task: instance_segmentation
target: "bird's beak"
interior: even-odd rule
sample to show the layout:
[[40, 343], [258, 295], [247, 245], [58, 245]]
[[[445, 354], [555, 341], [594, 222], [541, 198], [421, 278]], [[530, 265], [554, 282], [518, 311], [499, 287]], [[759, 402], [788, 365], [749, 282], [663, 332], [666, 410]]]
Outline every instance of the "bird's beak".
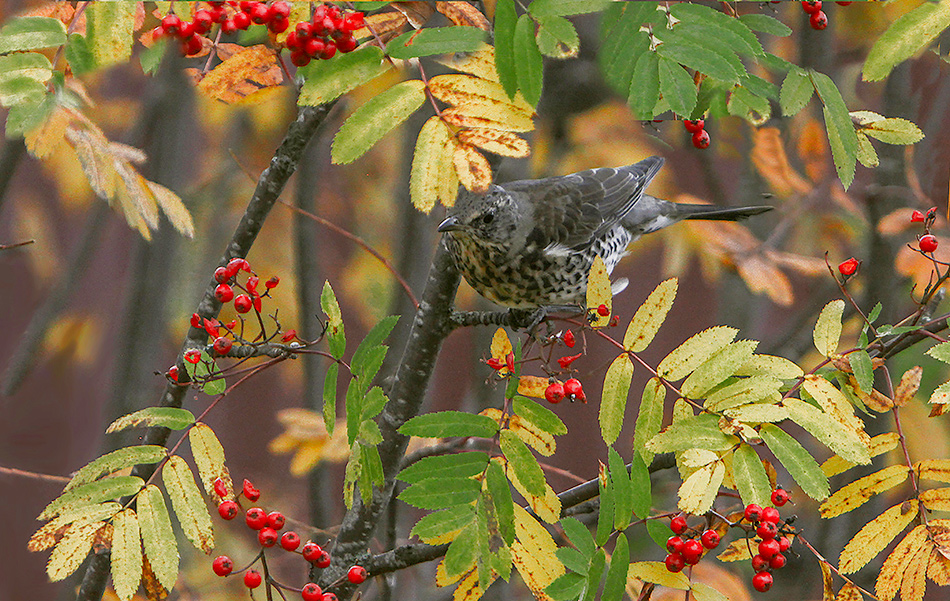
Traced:
[[460, 230], [462, 226], [456, 217], [448, 217], [439, 225], [438, 230], [439, 233]]

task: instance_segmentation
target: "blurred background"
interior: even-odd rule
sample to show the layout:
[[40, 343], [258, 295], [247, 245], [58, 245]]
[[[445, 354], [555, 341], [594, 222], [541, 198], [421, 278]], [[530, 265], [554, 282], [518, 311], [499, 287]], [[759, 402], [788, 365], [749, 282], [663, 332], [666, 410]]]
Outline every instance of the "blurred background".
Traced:
[[[832, 75], [850, 108], [913, 120], [927, 136], [913, 148], [876, 145], [882, 164], [876, 171], [861, 168], [848, 192], [837, 181], [816, 99], [794, 119], [773, 119], [758, 129], [736, 118], [707, 120], [711, 148], [694, 150], [681, 122], [639, 122], [603, 80], [596, 62], [600, 25], [596, 14], [572, 18], [581, 33], [581, 54], [574, 60], [546, 62], [544, 91], [530, 159], [502, 161], [495, 178], [499, 182], [628, 164], [658, 153], [668, 160], [649, 193], [674, 200], [730, 205], [771, 204], [778, 210], [741, 224], [684, 223], [639, 241], [614, 273], [632, 283], [613, 303], [623, 325], [660, 280], [679, 276], [679, 296], [656, 342], [642, 357], [653, 364], [690, 335], [718, 323], [740, 328], [740, 337], [761, 340], [758, 351], [814, 364], [811, 330], [819, 308], [840, 294], [826, 267], [855, 256], [863, 265], [849, 288], [866, 309], [881, 301], [883, 321], [892, 323], [913, 309], [912, 287], [925, 285], [931, 268], [905, 246], [914, 240], [909, 211], [939, 206], [938, 235], [944, 232], [950, 161], [950, 83], [945, 56], [929, 52], [898, 68], [884, 84], [860, 82], [861, 61], [889, 22], [918, 2], [825, 4], [831, 24], [825, 31], [811, 30], [798, 2], [749, 4], [749, 10], [771, 12], [795, 30], [789, 38], [764, 37], [772, 53]], [[78, 164], [58, 152], [42, 163], [28, 156], [20, 139], [4, 139], [0, 151], [0, 245], [35, 240], [34, 244], [0, 252], [0, 411], [0, 466], [33, 473], [0, 472], [0, 505], [8, 517], [0, 576], [0, 599], [54, 600], [74, 596], [75, 579], [50, 585], [45, 573], [46, 553], [29, 554], [25, 545], [44, 506], [62, 490], [62, 481], [38, 476], [66, 476], [105, 452], [133, 442], [140, 431], [106, 436], [103, 430], [116, 417], [157, 403], [193, 313], [262, 172], [296, 113], [290, 85], [255, 106], [232, 106], [200, 96], [181, 71], [196, 65], [171, 53], [155, 76], [144, 76], [138, 60], [81, 78], [94, 105], [85, 112], [111, 139], [143, 149], [149, 158], [141, 173], [181, 194], [196, 223], [195, 239], [184, 238], [165, 222], [148, 243], [92, 193]], [[308, 356], [266, 370], [235, 390], [207, 419], [226, 448], [232, 477], [252, 479], [269, 506], [319, 530], [299, 529], [323, 543], [342, 515], [342, 465], [309, 415], [285, 410], [320, 407], [325, 361]], [[330, 165], [328, 145], [347, 114], [392, 81], [381, 81], [360, 89], [337, 104], [282, 198], [358, 236], [389, 259], [419, 296], [445, 209], [422, 215], [408, 201], [408, 173], [417, 132], [429, 114], [426, 106], [361, 159], [347, 166]], [[403, 315], [391, 338], [390, 362], [399, 359], [411, 319], [411, 303], [388, 271], [360, 245], [278, 203], [247, 260], [260, 278], [281, 277], [270, 304], [283, 325], [310, 339], [320, 334], [318, 294], [328, 279], [339, 297], [351, 350], [378, 318]], [[589, 354], [575, 363], [591, 403], [556, 406], [569, 430], [548, 462], [564, 471], [548, 474], [556, 492], [596, 476], [598, 459], [606, 460], [596, 420], [600, 386], [612, 350], [591, 339]], [[498, 407], [504, 392], [485, 363], [493, 327], [457, 331], [446, 340], [426, 402], [428, 410]], [[887, 499], [831, 526], [815, 521], [816, 506], [793, 492], [800, 523], [832, 558], [850, 537]], [[210, 559], [196, 553], [184, 556], [182, 577], [171, 597], [216, 599], [242, 593], [240, 583], [223, 584], [210, 571]], [[947, 430], [921, 403], [905, 408], [912, 456], [949, 457]], [[791, 599], [820, 599], [820, 571], [807, 556], [776, 575], [776, 588]], [[452, 591], [432, 587], [433, 564], [395, 576], [400, 597], [447, 599]], [[217, 524], [218, 546], [242, 564], [257, 544], [239, 528]], [[924, 391], [946, 379], [942, 369], [913, 351], [894, 362], [897, 375], [918, 362], [925, 367]], [[709, 578], [737, 599], [749, 598], [743, 583], [712, 562], [703, 562]], [[673, 509], [678, 479], [663, 473], [653, 476], [656, 509]], [[637, 370], [622, 440], [630, 440], [645, 374]], [[456, 303], [462, 309], [492, 308], [463, 282]], [[41, 5], [36, 1], [8, 0], [0, 5], [0, 21]], [[645, 536], [634, 544], [634, 557], [659, 559], [660, 550]], [[417, 514], [402, 505], [397, 536], [403, 542]], [[210, 397], [193, 391], [184, 405], [197, 414], [209, 405]], [[287, 562], [277, 568], [291, 582], [304, 577], [297, 563]], [[369, 598], [380, 594], [379, 582], [363, 590]], [[505, 589], [529, 599], [525, 588]]]

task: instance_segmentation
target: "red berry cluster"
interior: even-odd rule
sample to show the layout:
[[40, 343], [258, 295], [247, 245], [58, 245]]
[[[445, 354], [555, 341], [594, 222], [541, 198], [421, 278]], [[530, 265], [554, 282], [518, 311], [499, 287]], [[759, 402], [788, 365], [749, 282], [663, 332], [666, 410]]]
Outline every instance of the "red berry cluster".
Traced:
[[756, 504], [748, 504], [744, 510], [743, 519], [751, 523], [760, 541], [757, 547], [758, 552], [752, 559], [752, 567], [756, 573], [752, 580], [753, 587], [760, 592], [765, 592], [769, 590], [773, 583], [772, 571], [783, 568], [788, 561], [783, 553], [790, 549], [791, 542], [783, 533], [780, 524], [781, 519], [780, 512], [776, 507], [784, 506], [789, 500], [788, 492], [780, 487], [772, 492], [771, 500], [775, 507], [761, 507]]
[[[306, 560], [318, 568], [327, 568], [331, 562], [330, 554], [316, 543], [309, 541], [301, 546], [300, 536], [290, 529], [280, 534], [286, 523], [286, 517], [279, 511], [267, 512], [259, 507], [251, 507], [245, 511], [245, 523], [251, 530], [256, 531], [259, 544], [265, 549], [279, 544], [285, 551], [298, 553]], [[246, 478], [237, 499], [223, 499], [218, 507], [218, 513], [225, 520], [233, 520], [240, 512], [239, 498], [243, 495], [250, 503], [260, 500], [260, 491]], [[268, 584], [279, 589], [299, 590], [304, 601], [337, 601], [336, 594], [324, 591], [315, 583], [311, 582], [298, 589], [294, 589], [269, 578]], [[215, 574], [222, 577], [230, 575], [234, 569], [234, 564], [230, 557], [223, 555], [213, 559], [212, 568]], [[262, 584], [263, 578], [260, 572], [249, 567], [244, 570], [243, 583], [250, 589], [256, 588]], [[367, 570], [361, 566], [352, 566], [347, 573], [347, 580], [354, 584], [361, 584], [367, 579]], [[220, 497], [228, 496], [227, 484], [220, 478], [214, 484], [214, 493]]]
[[556, 404], [567, 398], [570, 402], [579, 401], [585, 404], [587, 401], [581, 382], [575, 378], [570, 378], [562, 384], [555, 379], [552, 379], [545, 391], [545, 398], [549, 403]]
[[360, 12], [342, 13], [336, 5], [319, 5], [314, 11], [310, 21], [301, 21], [287, 37], [285, 42], [287, 49], [291, 51], [291, 60], [295, 66], [305, 66], [314, 58], [326, 60], [332, 58], [338, 50], [344, 54], [353, 51], [357, 45], [353, 32], [364, 26], [364, 15]]
[[684, 127], [688, 133], [692, 134], [691, 140], [694, 147], [698, 149], [705, 149], [709, 147], [710, 143], [710, 137], [704, 126], [704, 120], [700, 119], [696, 120], [683, 120]]
[[720, 536], [717, 531], [710, 529], [703, 531], [698, 540], [688, 533], [697, 534], [696, 530], [690, 531], [685, 517], [678, 515], [671, 520], [670, 528], [674, 534], [667, 541], [666, 546], [668, 553], [664, 563], [670, 572], [681, 572], [687, 565], [692, 566], [699, 562], [705, 550], [715, 549], [720, 544]]
[[828, 19], [826, 14], [822, 9], [822, 0], [804, 0], [801, 3], [803, 9], [806, 14], [809, 14], [809, 21], [812, 28], [816, 30], [824, 30], [828, 25]]
[[931, 229], [934, 225], [936, 220], [936, 207], [932, 207], [925, 214], [918, 210], [913, 210], [911, 218], [911, 223], [924, 223], [925, 234], [918, 237], [918, 243], [920, 251], [927, 253], [932, 253], [937, 250], [939, 244], [937, 238], [931, 234]]

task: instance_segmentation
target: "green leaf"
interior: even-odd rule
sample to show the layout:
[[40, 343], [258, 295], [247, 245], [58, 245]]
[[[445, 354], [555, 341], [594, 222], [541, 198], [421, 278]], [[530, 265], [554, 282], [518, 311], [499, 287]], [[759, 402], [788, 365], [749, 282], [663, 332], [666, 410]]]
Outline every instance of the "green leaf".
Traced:
[[751, 30], [781, 37], [787, 37], [792, 33], [792, 29], [777, 19], [768, 15], [757, 13], [750, 13], [739, 16], [739, 21]]
[[764, 468], [756, 452], [750, 445], [743, 443], [735, 451], [732, 464], [733, 478], [743, 503], [747, 504], [754, 503], [763, 506], [770, 504], [771, 485]]
[[586, 578], [579, 574], [572, 572], [568, 572], [558, 577], [543, 591], [555, 601], [565, 601], [577, 599], [582, 592], [586, 584]]
[[361, 417], [364, 423], [376, 423], [370, 421], [382, 412], [388, 399], [379, 386], [374, 386], [364, 395]]
[[779, 89], [776, 85], [762, 78], [752, 74], [746, 74], [740, 78], [740, 85], [756, 95], [765, 98], [778, 99]]
[[447, 576], [451, 578], [467, 572], [476, 561], [478, 536], [477, 524], [473, 522], [464, 528], [452, 542], [447, 550], [443, 564]]
[[621, 354], [612, 362], [607, 371], [604, 382], [602, 399], [599, 412], [599, 421], [603, 439], [608, 446], [615, 442], [621, 430], [634, 368], [633, 364], [626, 354]]
[[107, 501], [133, 495], [140, 491], [145, 482], [141, 478], [133, 476], [115, 476], [75, 487], [57, 497], [49, 503], [37, 519], [45, 521], [50, 519], [67, 510], [101, 503]]
[[758, 345], [757, 341], [744, 340], [732, 343], [717, 352], [695, 370], [684, 382], [680, 388], [685, 397], [697, 399], [702, 397], [710, 390], [724, 381], [750, 360], [754, 351]]
[[769, 424], [763, 424], [760, 433], [767, 446], [799, 485], [806, 494], [816, 500], [823, 500], [828, 496], [829, 490], [828, 481], [814, 457], [791, 436], [776, 426]]
[[813, 332], [813, 338], [816, 349], [827, 358], [836, 352], [840, 337], [842, 325], [841, 321], [845, 304], [843, 300], [837, 299], [825, 305], [820, 314]]
[[424, 83], [418, 80], [409, 80], [397, 84], [377, 95], [357, 109], [346, 121], [335, 136], [332, 145], [331, 154], [334, 164], [348, 164], [362, 156], [386, 134], [400, 124], [425, 102]]
[[705, 362], [712, 356], [732, 342], [738, 333], [737, 329], [725, 326], [716, 326], [707, 329], [693, 336], [671, 352], [661, 361], [658, 367], [658, 372], [660, 376], [672, 381], [681, 380]]
[[514, 36], [514, 50], [515, 70], [517, 75], [518, 87], [521, 91], [524, 98], [530, 105], [536, 107], [541, 95], [543, 83], [543, 60], [535, 38], [535, 27], [534, 22], [529, 15], [524, 14], [519, 17], [515, 27]]
[[926, 2], [902, 15], [878, 39], [869, 52], [863, 68], [863, 80], [868, 81], [881, 81], [899, 64], [905, 60], [912, 57], [927, 47], [946, 29], [950, 26], [950, 4], [943, 2]]
[[636, 61], [630, 83], [627, 101], [637, 119], [651, 119], [654, 115], [654, 109], [659, 99], [660, 90], [659, 83], [659, 56], [654, 52], [647, 51], [640, 54]]
[[634, 492], [632, 482], [622, 458], [614, 448], [610, 447], [608, 451], [608, 465], [612, 484], [615, 492], [614, 521], [614, 528], [619, 531], [626, 529], [630, 523], [633, 512]]
[[811, 98], [814, 91], [814, 86], [806, 71], [797, 67], [788, 71], [787, 75], [782, 84], [780, 94], [780, 102], [784, 116], [789, 116], [797, 114], [808, 102]]
[[136, 3], [115, 1], [95, 2], [88, 5], [85, 13], [87, 41], [96, 66], [105, 66], [127, 61], [131, 55], [137, 7]]
[[65, 49], [65, 57], [75, 75], [80, 75], [92, 71], [95, 67], [95, 58], [85, 37], [77, 33], [72, 33], [69, 36]]
[[557, 548], [555, 553], [557, 558], [567, 569], [580, 574], [586, 574], [589, 567], [591, 557], [596, 548], [591, 536], [591, 545], [590, 555], [585, 556], [582, 552], [575, 548], [566, 546]]
[[511, 491], [508, 480], [498, 460], [491, 462], [486, 473], [487, 490], [494, 508], [499, 533], [507, 546], [513, 544], [515, 537], [514, 514], [514, 506]]
[[551, 410], [530, 399], [516, 394], [513, 401], [513, 410], [515, 414], [520, 416], [544, 431], [554, 435], [562, 435], [567, 433], [568, 429], [561, 419]]
[[[376, 486], [381, 489], [384, 483], [384, 473], [378, 449], [375, 445], [371, 445], [361, 444], [362, 454], [362, 467], [361, 480]], [[370, 486], [366, 484], [364, 498], [368, 499], [372, 499], [372, 490]], [[363, 494], [363, 488], [360, 493]]]
[[823, 104], [823, 113], [836, 170], [844, 188], [847, 189], [853, 181], [858, 145], [855, 129], [846, 105], [838, 89], [830, 78], [826, 75], [809, 69], [809, 74], [819, 98]]
[[427, 542], [453, 532], [460, 530], [470, 524], [475, 518], [475, 507], [469, 504], [452, 507], [431, 513], [423, 517], [413, 526], [410, 535], [419, 537], [422, 541]]
[[925, 353], [938, 360], [950, 364], [950, 342], [943, 342], [936, 345], [927, 350]]
[[153, 464], [167, 457], [167, 449], [160, 445], [139, 445], [120, 449], [97, 458], [79, 470], [65, 487], [64, 492], [84, 484], [92, 482], [104, 475], [111, 474], [120, 470], [140, 464]]
[[198, 549], [208, 554], [214, 549], [214, 539], [211, 518], [201, 493], [195, 481], [191, 470], [183, 458], [173, 454], [162, 468], [162, 479], [178, 520], [187, 538]]
[[486, 39], [486, 32], [478, 27], [464, 26], [450, 26], [427, 28], [409, 31], [397, 37], [389, 42], [386, 47], [386, 52], [390, 57], [403, 60], [430, 55], [474, 51], [479, 49]]
[[302, 70], [305, 77], [298, 98], [298, 105], [319, 105], [328, 103], [356, 88], [372, 80], [391, 69], [390, 63], [383, 60], [383, 51], [376, 46], [367, 45], [349, 53], [338, 53], [333, 59], [313, 61]]
[[459, 477], [469, 478], [481, 474], [487, 467], [489, 459], [487, 453], [476, 451], [469, 451], [460, 453], [425, 457], [400, 471], [396, 478], [410, 484], [416, 483], [428, 478]]
[[863, 391], [871, 391], [873, 387], [873, 372], [871, 359], [867, 351], [863, 349], [848, 354], [848, 359], [853, 371], [858, 384]]
[[466, 505], [474, 502], [478, 496], [481, 489], [480, 483], [470, 478], [463, 478], [452, 477], [448, 478], [429, 478], [406, 488], [398, 495], [399, 499], [408, 504], [423, 509], [440, 509], [460, 505]]
[[704, 406], [713, 411], [720, 411], [756, 402], [774, 395], [779, 391], [783, 384], [781, 380], [769, 374], [761, 374], [744, 378], [716, 390], [707, 396]]
[[326, 332], [331, 355], [337, 360], [341, 359], [345, 351], [346, 343], [342, 315], [339, 304], [329, 281], [326, 281], [321, 294], [321, 308], [327, 316], [328, 320]]
[[398, 321], [399, 316], [388, 316], [379, 321], [367, 334], [357, 347], [350, 362], [352, 371], [357, 372], [362, 372], [365, 370], [364, 366], [370, 359], [370, 355], [376, 351], [382, 344], [391, 332]]
[[653, 541], [666, 552], [666, 543], [670, 535], [670, 530], [667, 524], [662, 523], [658, 520], [647, 520], [646, 525], [647, 531]]
[[21, 105], [26, 105], [35, 106], [40, 104], [47, 95], [47, 89], [45, 85], [30, 77], [21, 76], [8, 79], [0, 80], [0, 106], [7, 107], [13, 107]]
[[600, 510], [597, 517], [597, 525], [594, 537], [595, 541], [598, 546], [603, 546], [614, 531], [615, 499], [615, 491], [613, 483], [608, 479], [605, 486], [603, 481], [599, 481], [599, 490]]
[[664, 57], [660, 57], [658, 68], [659, 74], [660, 89], [663, 97], [675, 113], [679, 115], [690, 115], [696, 103], [697, 94], [695, 85], [691, 76], [680, 64]]
[[223, 447], [211, 428], [203, 423], [198, 423], [189, 431], [188, 436], [196, 466], [206, 491], [209, 495], [214, 489], [214, 483], [219, 477], [230, 482], [230, 476], [225, 465], [225, 455]]
[[574, 25], [567, 19], [557, 16], [538, 18], [538, 28], [536, 36], [536, 41], [540, 52], [544, 55], [560, 59], [575, 57], [579, 53], [580, 40]]
[[11, 19], [0, 31], [0, 54], [59, 46], [66, 43], [66, 31], [62, 22], [57, 19], [46, 17], [20, 17]]
[[857, 464], [870, 464], [870, 453], [868, 447], [855, 432], [839, 423], [833, 416], [806, 402], [791, 398], [784, 401], [789, 417], [842, 458]]
[[858, 125], [858, 133], [873, 137], [887, 144], [904, 145], [914, 144], [924, 138], [924, 133], [911, 121], [899, 118], [886, 118], [879, 114], [868, 111], [855, 111], [849, 114]]
[[729, 601], [729, 598], [719, 591], [711, 586], [700, 582], [691, 582], [690, 585], [691, 598], [697, 601]]
[[743, 54], [755, 56], [762, 55], [764, 51], [756, 36], [744, 22], [729, 16], [722, 12], [699, 4], [685, 3], [678, 3], [670, 6], [670, 12], [674, 17], [682, 22], [679, 26], [686, 25], [698, 26], [706, 30], [708, 40], [719, 42], [722, 46]]
[[735, 436], [725, 434], [718, 427], [719, 416], [710, 414], [703, 414], [696, 416], [692, 416], [673, 423], [650, 440], [647, 444], [647, 448], [655, 452], [683, 451], [690, 449], [702, 449], [714, 451], [723, 451], [732, 447], [738, 441]]
[[[648, 34], [639, 30], [643, 22], [657, 13], [657, 2], [624, 2], [614, 4], [604, 14], [604, 20], [609, 23], [615, 23], [604, 35], [601, 47], [598, 53], [598, 61], [606, 82], [621, 94], [628, 94], [635, 82], [633, 78], [635, 67], [643, 53], [650, 53], [650, 38]], [[618, 17], [614, 19], [615, 8], [623, 11]]]
[[52, 68], [48, 59], [42, 54], [35, 52], [26, 52], [22, 53], [16, 53], [0, 57], [0, 87], [7, 81], [22, 78], [32, 79], [41, 84], [48, 82], [52, 74]]
[[771, 104], [767, 98], [757, 95], [747, 88], [739, 86], [735, 88], [729, 98], [727, 105], [727, 109], [730, 115], [736, 116], [744, 119], [755, 125], [763, 125], [771, 116]]
[[324, 382], [322, 402], [323, 402], [323, 416], [328, 435], [332, 437], [334, 431], [336, 419], [336, 396], [338, 372], [339, 367], [337, 363], [332, 363], [327, 368]]
[[589, 13], [602, 11], [611, 4], [611, 0], [533, 0], [528, 8], [529, 12], [536, 17], [564, 16]]
[[137, 55], [140, 64], [144, 73], [148, 75], [154, 74], [157, 70], [165, 54], [169, 40], [166, 38], [161, 38], [154, 41], [151, 47], [142, 48]]
[[497, 0], [494, 19], [495, 55], [496, 69], [500, 82], [509, 98], [513, 100], [518, 89], [518, 83], [515, 65], [514, 42], [515, 30], [518, 18], [513, 0]]
[[[741, 62], [735, 54], [729, 51], [720, 52], [718, 48], [705, 44], [698, 44], [688, 37], [680, 33], [681, 26], [677, 26], [672, 30], [667, 30], [661, 38], [664, 43], [658, 46], [656, 51], [661, 57], [671, 60], [721, 81], [736, 83], [740, 75], [744, 73]], [[708, 34], [708, 29], [704, 29], [704, 33]]]
[[111, 572], [114, 590], [119, 599], [131, 599], [137, 591], [142, 577], [143, 558], [137, 514], [131, 509], [125, 509], [115, 515], [112, 521], [113, 529], [111, 552]]
[[650, 508], [652, 505], [652, 487], [648, 468], [639, 454], [634, 454], [633, 458], [630, 465], [630, 478], [632, 486], [633, 496], [633, 510], [636, 516], [642, 519], [648, 518]]
[[357, 438], [360, 428], [363, 396], [360, 391], [358, 383], [356, 379], [350, 379], [345, 396], [345, 406], [348, 444], [353, 445]]
[[528, 494], [539, 497], [545, 497], [545, 480], [543, 472], [537, 460], [522, 440], [514, 433], [507, 429], [501, 431], [499, 441], [500, 447], [515, 475]]
[[8, 111], [5, 126], [5, 136], [9, 139], [19, 136], [38, 127], [44, 123], [56, 105], [55, 94], [46, 94], [39, 103], [18, 104], [10, 107]]
[[351, 371], [357, 380], [357, 384], [361, 392], [365, 393], [376, 376], [384, 361], [389, 347], [385, 345], [377, 345], [366, 350], [364, 355], [360, 357], [360, 361], [356, 363], [354, 354], [354, 361], [351, 362]]
[[399, 428], [399, 432], [404, 435], [421, 437], [442, 438], [461, 436], [468, 437], [491, 438], [499, 431], [498, 423], [486, 416], [456, 411], [444, 411], [419, 415], [409, 420]]
[[579, 601], [594, 601], [604, 569], [606, 561], [605, 551], [599, 548], [592, 558], [590, 566], [587, 573], [587, 579], [584, 591]]
[[644, 387], [634, 433], [633, 448], [642, 458], [645, 463], [651, 463], [655, 454], [646, 447], [648, 441], [654, 437], [660, 431], [664, 414], [665, 386], [659, 378], [653, 377]]
[[137, 497], [137, 511], [143, 546], [150, 565], [159, 583], [165, 588], [170, 590], [174, 587], [178, 574], [179, 559], [176, 540], [172, 529], [169, 515], [161, 491], [154, 485], [149, 484]]
[[619, 601], [623, 598], [624, 590], [626, 584], [630, 550], [628, 541], [624, 533], [620, 532], [617, 538], [614, 550], [611, 557], [601, 598], [602, 601]]
[[781, 73], [787, 72], [796, 67], [796, 66], [782, 58], [773, 54], [767, 52], [757, 59], [770, 70]]
[[559, 523], [570, 541], [577, 549], [588, 563], [596, 550], [596, 543], [588, 528], [577, 519], [572, 517], [560, 519]]

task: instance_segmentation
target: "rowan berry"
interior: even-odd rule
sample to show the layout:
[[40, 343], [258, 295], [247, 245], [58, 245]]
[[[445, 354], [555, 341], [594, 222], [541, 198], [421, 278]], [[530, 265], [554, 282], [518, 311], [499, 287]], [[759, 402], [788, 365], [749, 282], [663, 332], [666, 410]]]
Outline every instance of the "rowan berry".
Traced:
[[683, 120], [684, 127], [688, 133], [695, 133], [704, 130], [704, 120], [700, 119], [695, 120]]
[[221, 23], [221, 30], [222, 34], [227, 35], [235, 33], [238, 29], [233, 18], [228, 18]]
[[558, 363], [562, 369], [566, 369], [578, 358], [583, 354], [581, 353], [575, 355], [562, 357], [557, 360]]
[[245, 294], [240, 294], [235, 297], [234, 302], [235, 310], [239, 313], [243, 314], [249, 312], [252, 306], [251, 300], [249, 296]]
[[769, 590], [773, 583], [773, 576], [768, 572], [763, 571], [756, 574], [752, 579], [753, 587], [760, 592], [765, 592]]
[[219, 337], [214, 340], [213, 345], [213, 349], [217, 354], [222, 356], [226, 356], [231, 349], [233, 345], [232, 341], [230, 339], [223, 337]]
[[924, 222], [925, 218], [922, 212], [918, 210], [913, 210], [910, 221], [913, 223], [918, 222]]
[[351, 52], [356, 49], [357, 43], [355, 39], [352, 35], [349, 35], [340, 39], [336, 41], [336, 46], [339, 51], [343, 53], [347, 53]]
[[265, 24], [269, 22], [270, 18], [270, 14], [268, 6], [263, 3], [257, 3], [250, 9], [249, 15], [252, 22], [256, 24]]
[[774, 539], [778, 533], [778, 529], [777, 524], [769, 521], [762, 521], [756, 529], [756, 534], [764, 540]]
[[567, 330], [563, 336], [563, 340], [565, 344], [568, 348], [572, 348], [575, 346], [576, 342], [575, 336], [571, 330]]
[[787, 561], [786, 557], [780, 553], [778, 553], [772, 557], [769, 561], [769, 567], [774, 570], [783, 568], [786, 565]]
[[773, 539], [764, 540], [758, 544], [758, 549], [759, 555], [760, 555], [767, 559], [771, 559], [772, 557], [780, 552], [780, 545], [778, 541], [773, 538]]
[[281, 530], [285, 524], [285, 517], [280, 511], [274, 511], [269, 513], [267, 517], [267, 526], [276, 530]]
[[237, 503], [231, 500], [225, 500], [220, 503], [218, 507], [218, 512], [221, 518], [225, 520], [233, 520], [237, 515], [239, 510]]
[[188, 362], [192, 364], [196, 364], [200, 362], [201, 358], [201, 352], [197, 350], [191, 350], [184, 353], [184, 359]]
[[256, 276], [249, 276], [245, 285], [245, 286], [248, 291], [252, 293], [256, 292], [256, 289], [260, 279]]
[[282, 548], [288, 551], [295, 551], [300, 544], [300, 537], [295, 531], [287, 531], [280, 537], [280, 543]]
[[283, 0], [279, 0], [273, 3], [269, 8], [270, 20], [279, 19], [288, 19], [289, 17], [291, 8], [289, 4]]
[[609, 315], [610, 313], [610, 309], [604, 304], [602, 304], [597, 307], [597, 312], [599, 316], [605, 317]]
[[686, 563], [682, 555], [678, 553], [670, 553], [665, 559], [665, 564], [668, 571], [675, 573], [682, 571], [685, 567]]
[[262, 302], [261, 297], [257, 292], [253, 293], [251, 298], [254, 309], [259, 313], [262, 311]]
[[199, 328], [203, 327], [203, 322], [201, 317], [197, 313], [193, 313], [190, 319], [190, 324], [192, 327]]
[[269, 527], [265, 527], [260, 529], [258, 536], [259, 543], [264, 547], [272, 547], [278, 542], [278, 532], [274, 529]]
[[216, 495], [220, 497], [223, 497], [227, 495], [227, 484], [223, 479], [219, 477], [214, 481], [213, 485], [213, 489]]
[[580, 381], [574, 378], [570, 378], [564, 384], [564, 392], [566, 397], [573, 402], [575, 400], [579, 400], [582, 402], [586, 402], [586, 397], [583, 391], [582, 385]]
[[257, 588], [261, 584], [262, 580], [260, 573], [256, 570], [251, 569], [244, 573], [244, 584], [250, 589]]
[[749, 521], [752, 522], [758, 521], [760, 519], [762, 512], [762, 507], [756, 504], [752, 503], [747, 505], [744, 511], [744, 518]]
[[808, 14], [814, 14], [822, 9], [822, 2], [819, 0], [806, 0], [801, 2], [802, 7], [804, 11]]
[[220, 265], [214, 272], [214, 279], [220, 284], [226, 284], [230, 280], [230, 276], [226, 267]]
[[755, 572], [760, 572], [769, 568], [769, 560], [761, 555], [755, 555], [752, 559], [752, 567]]
[[285, 18], [273, 18], [268, 22], [267, 26], [269, 31], [275, 34], [283, 33], [285, 31], [289, 28], [289, 20]]
[[230, 557], [223, 555], [214, 559], [212, 567], [215, 574], [222, 577], [229, 575], [233, 570], [234, 564]]
[[705, 149], [709, 147], [711, 141], [708, 132], [705, 130], [700, 130], [700, 131], [693, 133], [691, 139], [693, 146], [698, 149]]
[[278, 285], [280, 280], [278, 276], [273, 276], [265, 282], [265, 288], [269, 290], [274, 288]]
[[764, 522], [769, 522], [777, 524], [780, 520], [780, 513], [776, 508], [772, 507], [766, 507], [762, 509], [760, 519]]
[[259, 530], [265, 527], [267, 522], [267, 516], [263, 509], [257, 507], [249, 508], [246, 513], [245, 520], [248, 527], [254, 530]]
[[253, 502], [257, 501], [260, 497], [260, 492], [248, 479], [244, 479], [242, 486], [242, 493], [248, 500]]
[[546, 389], [544, 394], [545, 398], [549, 403], [556, 404], [560, 402], [565, 397], [564, 386], [559, 382], [552, 382]]
[[787, 537], [783, 536], [778, 538], [779, 543], [780, 547], [780, 552], [784, 552], [783, 553], [789, 549], [791, 545], [791, 541]]
[[779, 487], [774, 490], [771, 495], [771, 501], [776, 507], [780, 507], [785, 505], [789, 500], [789, 493], [783, 488]]
[[828, 20], [827, 16], [825, 12], [820, 10], [815, 13], [810, 15], [809, 22], [812, 28], [816, 30], [824, 30], [828, 25]]
[[234, 25], [237, 29], [243, 30], [247, 30], [251, 24], [251, 20], [249, 15], [245, 12], [237, 12], [231, 18]]
[[936, 237], [931, 234], [926, 234], [919, 239], [919, 245], [921, 250], [925, 252], [932, 253], [937, 249], [938, 245], [938, 241]]
[[319, 568], [325, 568], [329, 566], [331, 562], [331, 558], [328, 552], [322, 549], [318, 557], [313, 563]]
[[681, 553], [686, 564], [690, 565], [694, 565], [700, 561], [703, 551], [703, 545], [698, 541], [694, 539], [685, 540], [684, 542], [683, 548]]
[[305, 51], [301, 50], [295, 50], [290, 54], [291, 61], [295, 66], [299, 67], [303, 67], [307, 65], [311, 62], [311, 58]]
[[365, 568], [357, 565], [350, 568], [348, 572], [347, 577], [350, 582], [354, 584], [359, 584], [364, 583], [367, 577], [367, 573]]
[[168, 369], [165, 376], [175, 382], [178, 382], [178, 372], [179, 370], [177, 365], [171, 365]]
[[337, 596], [333, 593], [324, 593], [323, 597], [323, 601], [338, 601]]
[[295, 330], [291, 329], [283, 333], [281, 337], [282, 342], [288, 342], [296, 338], [297, 334]]
[[166, 35], [177, 36], [181, 29], [182, 20], [177, 15], [173, 14], [169, 14], [162, 18], [161, 25], [162, 30]]
[[714, 549], [719, 546], [720, 540], [720, 536], [718, 532], [714, 530], [708, 529], [702, 533], [701, 538], [702, 545], [708, 549]]
[[322, 548], [317, 544], [309, 540], [301, 549], [302, 556], [307, 560], [311, 562], [315, 562], [323, 552]]
[[668, 538], [666, 545], [666, 549], [671, 553], [681, 553], [684, 545], [683, 539], [679, 535], [675, 535]]
[[195, 33], [203, 34], [209, 31], [214, 22], [214, 19], [211, 13], [207, 10], [203, 9], [199, 9], [193, 14], [192, 22]]
[[354, 12], [346, 15], [343, 24], [343, 29], [350, 31], [354, 31], [364, 27], [365, 23], [364, 14], [361, 12]]
[[325, 598], [319, 586], [315, 583], [311, 582], [304, 586], [301, 591], [302, 598], [306, 601], [323, 601]]
[[852, 257], [839, 264], [838, 268], [840, 273], [844, 276], [848, 277], [852, 275], [856, 272], [859, 265], [859, 261], [853, 257]]
[[324, 60], [328, 60], [332, 58], [336, 53], [337, 49], [335, 42], [331, 41], [327, 41], [324, 46], [323, 50], [320, 54], [320, 58]]
[[682, 516], [677, 516], [671, 519], [670, 528], [677, 535], [684, 533], [688, 527], [686, 519]]

